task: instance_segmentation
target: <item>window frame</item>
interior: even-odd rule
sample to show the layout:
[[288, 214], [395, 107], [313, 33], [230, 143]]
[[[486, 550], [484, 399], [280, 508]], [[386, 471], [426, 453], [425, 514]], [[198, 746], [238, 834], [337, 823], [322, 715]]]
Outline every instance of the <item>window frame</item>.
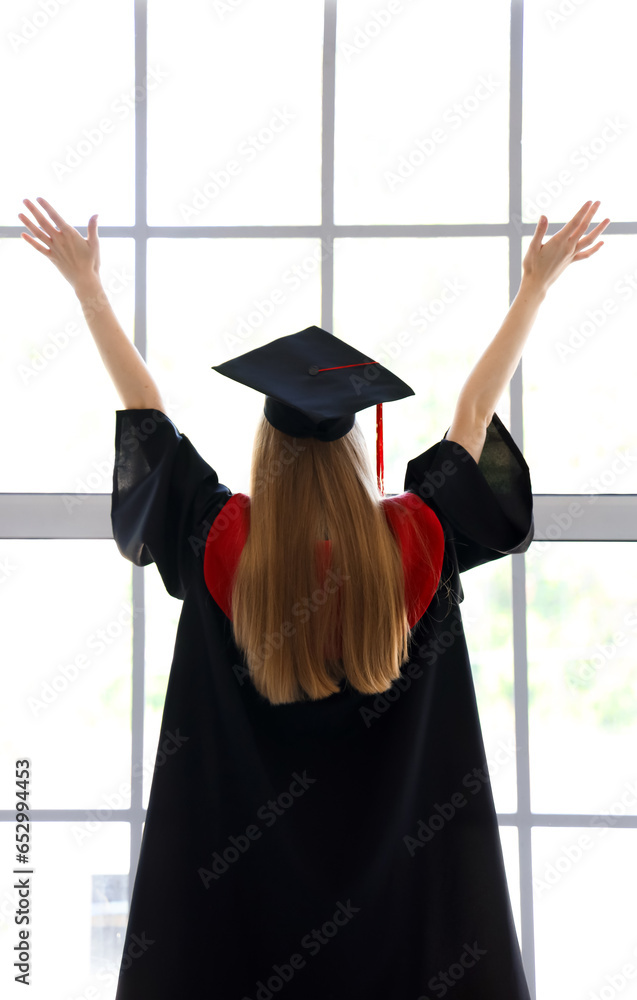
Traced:
[[[100, 238], [128, 237], [135, 241], [135, 346], [146, 357], [147, 240], [155, 238], [260, 238], [319, 237], [322, 242], [321, 283], [321, 321], [324, 328], [332, 330], [334, 285], [333, 260], [334, 239], [349, 237], [507, 237], [509, 246], [509, 301], [513, 301], [522, 277], [522, 240], [534, 233], [535, 225], [522, 222], [522, 88], [524, 0], [511, 0], [509, 146], [509, 220], [501, 224], [407, 225], [334, 225], [334, 133], [337, 0], [324, 0], [324, 26], [322, 118], [322, 219], [321, 225], [275, 226], [148, 226], [146, 219], [147, 118], [146, 97], [135, 104], [135, 223], [130, 226], [107, 226], [100, 229]], [[514, 826], [518, 832], [522, 957], [531, 993], [535, 998], [535, 969], [532, 828], [588, 827], [602, 818], [594, 814], [531, 813], [525, 570], [525, 555], [511, 555], [515, 730], [518, 803], [515, 812], [497, 814], [500, 826]], [[0, 538], [28, 539], [111, 539], [110, 494], [0, 493]], [[637, 494], [534, 494], [535, 541], [637, 541]], [[132, 675], [132, 717], [131, 800], [129, 809], [114, 809], [103, 821], [130, 823], [129, 899], [132, 892], [146, 810], [143, 806], [144, 657], [145, 613], [143, 609], [133, 620]], [[147, 13], [145, 0], [134, 0], [135, 83], [142, 88], [147, 72]], [[523, 452], [523, 365], [521, 361], [510, 383], [510, 433]], [[91, 810], [73, 809], [32, 810], [32, 821], [87, 822]], [[133, 607], [144, 609], [144, 568], [131, 566]], [[616, 222], [607, 227], [606, 233], [637, 233], [636, 223]], [[637, 828], [637, 816], [614, 816], [614, 828]], [[556, 529], [575, 502], [583, 512], [566, 528]], [[20, 238], [23, 226], [0, 227], [0, 238]], [[70, 495], [82, 500], [71, 520], [65, 505]], [[13, 811], [0, 810], [0, 822], [14, 821]], [[561, 228], [564, 222], [550, 224], [549, 235]]]

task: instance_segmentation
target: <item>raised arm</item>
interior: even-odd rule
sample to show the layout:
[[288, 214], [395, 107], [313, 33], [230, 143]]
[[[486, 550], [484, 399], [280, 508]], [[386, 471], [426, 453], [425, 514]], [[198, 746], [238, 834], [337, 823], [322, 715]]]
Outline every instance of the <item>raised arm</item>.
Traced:
[[571, 262], [589, 257], [603, 245], [603, 241], [590, 246], [609, 224], [610, 218], [601, 222], [585, 237], [586, 230], [600, 203], [588, 201], [573, 218], [543, 246], [542, 240], [548, 226], [546, 216], [541, 216], [523, 262], [523, 276], [518, 292], [499, 330], [472, 370], [460, 393], [447, 439], [461, 444], [478, 463], [486, 438], [486, 432], [498, 402], [516, 370], [526, 341], [548, 288]]
[[96, 215], [89, 220], [86, 240], [73, 226], [69, 226], [44, 198], [37, 198], [50, 217], [49, 221], [28, 198], [23, 200], [39, 224], [39, 228], [25, 214], [18, 214], [20, 219], [42, 243], [26, 233], [21, 234], [24, 239], [50, 260], [72, 286], [80, 302], [85, 318], [104, 364], [126, 409], [151, 408], [166, 412], [160, 392], [145, 362], [118, 322], [106, 295], [99, 276], [100, 260]]

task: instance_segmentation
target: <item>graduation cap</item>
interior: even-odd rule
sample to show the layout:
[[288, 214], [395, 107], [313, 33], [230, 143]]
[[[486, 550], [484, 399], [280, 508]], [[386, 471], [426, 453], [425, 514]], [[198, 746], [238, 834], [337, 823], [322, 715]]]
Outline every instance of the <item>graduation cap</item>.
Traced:
[[383, 451], [382, 438], [382, 403], [396, 400], [414, 394], [414, 390], [381, 364], [318, 326], [311, 326], [299, 332], [283, 337], [212, 368], [219, 373], [265, 394], [264, 414], [269, 422], [280, 431], [296, 437], [314, 437], [326, 442], [343, 437], [353, 427], [356, 412], [377, 404], [377, 468], [379, 487], [382, 494]]

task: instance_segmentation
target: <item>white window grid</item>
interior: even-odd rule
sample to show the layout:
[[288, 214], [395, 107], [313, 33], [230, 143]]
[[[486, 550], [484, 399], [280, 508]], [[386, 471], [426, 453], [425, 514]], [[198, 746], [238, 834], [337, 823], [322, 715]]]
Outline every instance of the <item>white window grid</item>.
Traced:
[[[511, 0], [509, 150], [509, 220], [505, 223], [434, 225], [334, 225], [334, 127], [337, 0], [325, 0], [322, 113], [322, 222], [318, 225], [256, 226], [148, 226], [147, 221], [147, 110], [145, 97], [135, 103], [135, 222], [131, 226], [100, 226], [100, 239], [132, 237], [135, 248], [135, 292], [134, 315], [135, 343], [143, 358], [146, 354], [146, 302], [147, 240], [152, 238], [257, 239], [308, 237], [320, 238], [323, 249], [321, 268], [321, 323], [325, 329], [333, 329], [333, 240], [348, 237], [507, 237], [509, 249], [509, 302], [515, 297], [522, 275], [522, 239], [535, 231], [535, 224], [522, 222], [522, 84], [524, 0]], [[522, 958], [532, 997], [536, 998], [531, 830], [535, 828], [589, 827], [604, 820], [601, 815], [585, 813], [531, 813], [525, 570], [525, 555], [511, 555], [512, 590], [517, 809], [510, 813], [498, 813], [499, 825], [516, 827], [518, 834]], [[0, 493], [0, 539], [111, 539], [110, 494]], [[572, 541], [637, 541], [637, 494], [534, 494], [535, 540], [555, 541], [556, 545]], [[130, 807], [110, 810], [103, 821], [130, 823], [129, 899], [132, 892], [146, 811], [143, 805], [144, 655], [144, 568], [132, 566], [132, 605], [143, 610], [133, 619]], [[147, 0], [135, 0], [135, 83], [142, 93], [147, 71]], [[523, 452], [522, 360], [510, 383], [510, 431], [517, 445]], [[87, 822], [93, 817], [90, 809], [38, 809], [30, 811], [32, 822]], [[637, 234], [637, 223], [611, 222], [605, 234]], [[613, 828], [637, 828], [637, 815], [613, 816]], [[19, 238], [24, 227], [0, 226], [0, 238]], [[565, 516], [571, 503], [578, 503], [583, 513], [576, 519]], [[82, 501], [70, 519], [68, 511], [69, 495]], [[13, 822], [14, 811], [0, 809], [0, 822]], [[564, 221], [549, 224], [548, 235], [562, 227]], [[555, 523], [572, 523], [554, 536]]]

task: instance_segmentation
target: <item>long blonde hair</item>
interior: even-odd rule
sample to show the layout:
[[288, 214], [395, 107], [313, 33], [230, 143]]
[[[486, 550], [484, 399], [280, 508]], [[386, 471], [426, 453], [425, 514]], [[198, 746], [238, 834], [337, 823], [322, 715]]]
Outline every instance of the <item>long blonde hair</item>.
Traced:
[[[344, 437], [327, 443], [314, 438], [294, 438], [275, 429], [262, 414], [255, 434], [251, 473], [250, 530], [237, 567], [232, 593], [232, 616], [235, 641], [244, 654], [255, 688], [273, 704], [323, 698], [339, 691], [338, 680], [343, 678], [358, 691], [368, 695], [388, 690], [408, 656], [410, 632], [405, 605], [404, 574], [400, 548], [384, 514], [366, 442], [358, 423]], [[326, 554], [324, 583], [319, 583], [320, 546]], [[430, 554], [423, 539], [423, 558], [432, 566]]]

